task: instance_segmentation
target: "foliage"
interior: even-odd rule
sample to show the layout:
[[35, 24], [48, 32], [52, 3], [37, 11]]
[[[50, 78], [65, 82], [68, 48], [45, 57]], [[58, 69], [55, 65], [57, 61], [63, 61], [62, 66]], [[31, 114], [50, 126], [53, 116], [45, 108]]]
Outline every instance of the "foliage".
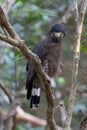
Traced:
[[87, 41], [86, 36], [87, 38], [87, 32], [83, 32], [85, 33], [82, 33], [82, 36], [84, 40], [82, 41], [80, 46], [81, 50], [84, 50], [82, 51], [87, 52]]

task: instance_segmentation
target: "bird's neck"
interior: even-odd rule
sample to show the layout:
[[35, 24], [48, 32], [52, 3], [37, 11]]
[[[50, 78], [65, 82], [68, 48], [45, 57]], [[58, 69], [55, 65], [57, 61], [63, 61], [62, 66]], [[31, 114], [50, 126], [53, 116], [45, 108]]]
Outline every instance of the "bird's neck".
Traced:
[[61, 54], [61, 42], [55, 42], [49, 37], [48, 36], [45, 43], [47, 48], [47, 49], [51, 51], [51, 53], [55, 53], [56, 51], [56, 55], [57, 53], [59, 58]]
[[61, 39], [56, 38], [58, 37], [53, 37], [50, 35], [48, 35], [48, 39], [55, 43], [60, 43], [61, 45]]
[[59, 46], [57, 47], [61, 48], [61, 41], [52, 39], [49, 35], [47, 38], [48, 43], [52, 43], [54, 45]]

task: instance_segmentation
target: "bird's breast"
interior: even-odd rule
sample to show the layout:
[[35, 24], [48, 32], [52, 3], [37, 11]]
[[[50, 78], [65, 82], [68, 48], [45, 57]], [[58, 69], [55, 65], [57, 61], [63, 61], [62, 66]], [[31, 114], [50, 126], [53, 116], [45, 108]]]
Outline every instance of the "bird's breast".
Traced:
[[60, 55], [60, 47], [59, 47], [55, 45], [48, 47], [46, 51], [46, 56], [44, 62], [44, 66], [43, 64], [45, 72], [51, 77], [54, 77], [58, 75], [59, 73], [59, 69], [60, 71], [59, 67]]

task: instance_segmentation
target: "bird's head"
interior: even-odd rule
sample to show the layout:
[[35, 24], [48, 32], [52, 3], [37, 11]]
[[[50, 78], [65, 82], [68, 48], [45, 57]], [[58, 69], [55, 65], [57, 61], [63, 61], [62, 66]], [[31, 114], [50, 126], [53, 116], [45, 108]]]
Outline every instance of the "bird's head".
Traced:
[[51, 37], [54, 42], [61, 42], [61, 41], [65, 36], [66, 29], [64, 24], [55, 24], [51, 29], [49, 32], [49, 36]]

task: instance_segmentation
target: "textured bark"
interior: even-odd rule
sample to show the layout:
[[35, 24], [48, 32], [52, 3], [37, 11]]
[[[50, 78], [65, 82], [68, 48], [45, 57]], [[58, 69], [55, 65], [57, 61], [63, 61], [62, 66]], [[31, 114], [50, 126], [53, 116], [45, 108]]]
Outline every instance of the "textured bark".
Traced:
[[87, 2], [87, 0], [83, 0], [83, 2], [81, 6], [81, 9], [80, 14], [78, 11], [77, 0], [72, 1], [74, 2], [75, 14], [76, 27], [75, 40], [73, 54], [73, 62], [72, 77], [71, 86], [70, 90], [70, 94], [68, 106], [67, 113], [67, 117], [64, 125], [65, 129], [66, 130], [70, 130], [70, 125], [71, 123], [73, 110], [74, 106], [76, 91], [77, 78], [78, 70], [80, 55], [80, 44], [82, 29], [84, 18], [86, 10]]

